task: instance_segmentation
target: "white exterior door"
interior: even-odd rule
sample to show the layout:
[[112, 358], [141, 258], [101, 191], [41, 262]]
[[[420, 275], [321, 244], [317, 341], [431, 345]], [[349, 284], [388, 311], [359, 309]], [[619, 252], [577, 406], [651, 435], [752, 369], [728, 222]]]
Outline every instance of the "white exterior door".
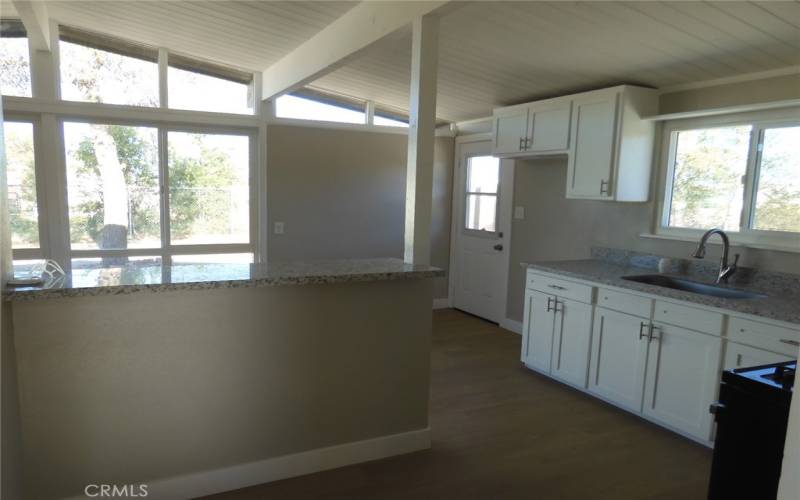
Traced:
[[550, 373], [551, 365], [555, 314], [554, 313], [555, 297], [537, 291], [527, 290], [525, 298], [525, 316], [527, 322], [523, 327], [523, 362], [527, 365], [547, 373]]
[[710, 440], [713, 420], [708, 410], [710, 404], [715, 401], [718, 386], [722, 341], [720, 337], [708, 335], [661, 323], [655, 323], [652, 340], [649, 347], [643, 413], [648, 416], [702, 440]]
[[642, 403], [648, 343], [647, 330], [650, 320], [598, 307], [595, 311], [588, 390], [631, 411], [640, 412], [642, 408]]
[[510, 207], [504, 197], [511, 195], [513, 180], [507, 170], [506, 162], [491, 156], [491, 140], [458, 145], [459, 161], [455, 176], [454, 228], [453, 303], [454, 307], [497, 323], [505, 317], [505, 289], [507, 281], [509, 241], [507, 225]]

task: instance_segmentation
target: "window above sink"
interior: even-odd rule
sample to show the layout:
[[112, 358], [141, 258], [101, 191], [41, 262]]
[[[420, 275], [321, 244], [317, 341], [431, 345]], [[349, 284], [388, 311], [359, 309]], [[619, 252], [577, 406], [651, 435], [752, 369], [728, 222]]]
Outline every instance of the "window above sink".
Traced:
[[661, 195], [655, 236], [696, 240], [709, 228], [718, 227], [728, 232], [734, 244], [800, 251], [800, 147], [800, 115], [794, 110], [775, 111], [699, 118], [666, 122], [664, 126], [661, 161]]

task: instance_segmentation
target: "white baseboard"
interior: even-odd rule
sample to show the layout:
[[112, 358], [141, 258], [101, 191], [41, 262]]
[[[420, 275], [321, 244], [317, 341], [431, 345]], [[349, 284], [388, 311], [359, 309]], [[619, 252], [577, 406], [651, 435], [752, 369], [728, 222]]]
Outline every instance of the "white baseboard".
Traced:
[[[209, 495], [341, 467], [427, 449], [431, 447], [430, 428], [418, 430], [318, 449], [212, 470], [140, 483], [147, 484], [148, 497], [169, 500], [179, 500]], [[68, 499], [73, 500], [86, 499], [83, 495]]]
[[500, 327], [511, 331], [521, 335], [523, 330], [523, 326], [522, 322], [514, 320], [507, 318], [501, 320], [499, 325]]
[[449, 308], [451, 307], [450, 303], [449, 298], [437, 298], [433, 299], [433, 308], [434, 310], [439, 309], [444, 309]]

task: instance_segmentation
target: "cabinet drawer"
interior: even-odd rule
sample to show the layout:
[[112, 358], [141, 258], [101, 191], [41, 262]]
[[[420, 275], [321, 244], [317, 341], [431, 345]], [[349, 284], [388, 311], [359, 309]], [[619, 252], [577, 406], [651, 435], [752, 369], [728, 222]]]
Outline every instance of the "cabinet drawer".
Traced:
[[728, 341], [726, 343], [724, 363], [723, 367], [725, 370], [755, 366], [790, 361], [792, 357], [761, 349]]
[[800, 348], [800, 331], [781, 327], [733, 316], [729, 320], [727, 335], [729, 340], [774, 352], [784, 354], [791, 357], [796, 357]]
[[532, 273], [528, 273], [526, 288], [539, 291], [564, 298], [586, 303], [591, 303], [593, 288], [592, 286], [559, 279], [554, 277]]
[[645, 318], [649, 318], [651, 313], [652, 299], [630, 294], [602, 288], [598, 288], [597, 305], [613, 310]]
[[699, 309], [687, 306], [672, 303], [656, 299], [655, 304], [654, 320], [718, 336], [722, 334], [723, 315], [719, 313]]

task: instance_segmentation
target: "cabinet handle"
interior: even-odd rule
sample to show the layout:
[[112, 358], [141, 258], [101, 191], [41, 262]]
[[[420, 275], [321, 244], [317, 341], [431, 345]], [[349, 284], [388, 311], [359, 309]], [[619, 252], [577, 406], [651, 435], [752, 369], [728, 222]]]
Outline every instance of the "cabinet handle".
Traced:
[[662, 333], [660, 327], [655, 326], [651, 324], [650, 326], [649, 333], [649, 338], [648, 343], [652, 341], [653, 340], [659, 340], [661, 339], [661, 335], [655, 336], [654, 333], [657, 330]]
[[780, 339], [780, 342], [790, 345], [795, 346], [800, 346], [800, 342], [794, 340], [786, 339]]
[[521, 136], [519, 139], [519, 148], [518, 148], [520, 151], [524, 149], [523, 144], [523, 139]]
[[[554, 301], [554, 309], [553, 309], [555, 313], [563, 312], [564, 310], [564, 303], [558, 300], [558, 298], [555, 298]], [[559, 305], [561, 305], [561, 307], [559, 310]]]
[[601, 180], [600, 183], [600, 195], [609, 195], [609, 182], [606, 180]]
[[551, 284], [547, 286], [550, 288], [560, 290], [565, 290], [568, 288], [560, 286], [552, 284]]
[[639, 337], [640, 341], [643, 338], [648, 337], [649, 333], [645, 333], [644, 331], [645, 327], [649, 327], [649, 324], [645, 322], [641, 322], [640, 324]]
[[532, 139], [528, 137], [525, 137], [524, 140], [524, 149], [527, 150], [530, 148], [532, 141]]
[[546, 312], [549, 312], [554, 310], [552, 306], [552, 302], [553, 298], [552, 297], [548, 297], [547, 301], [547, 305]]

